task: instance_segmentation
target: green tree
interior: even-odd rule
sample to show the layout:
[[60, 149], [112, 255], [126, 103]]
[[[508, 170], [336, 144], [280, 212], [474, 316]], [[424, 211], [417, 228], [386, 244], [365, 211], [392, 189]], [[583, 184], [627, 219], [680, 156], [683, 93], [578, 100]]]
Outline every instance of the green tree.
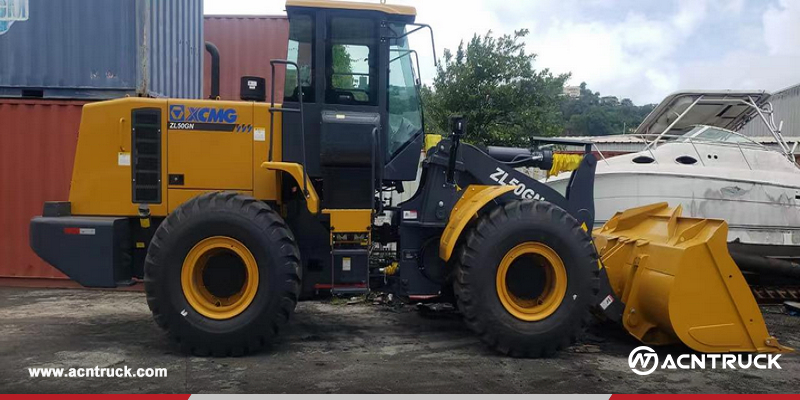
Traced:
[[618, 102], [604, 101], [599, 92], [593, 92], [587, 88], [586, 83], [581, 83], [580, 96], [574, 99], [565, 97], [561, 107], [561, 111], [565, 122], [564, 134], [570, 136], [599, 136], [626, 133], [631, 133], [653, 109], [654, 105], [635, 106], [630, 99], [625, 98]]
[[354, 79], [352, 75], [352, 64], [354, 61], [344, 45], [332, 45], [332, 64], [334, 75], [332, 78], [332, 83], [335, 88], [350, 89], [355, 88]]
[[450, 115], [459, 114], [467, 118], [467, 141], [487, 145], [529, 146], [531, 136], [549, 136], [561, 134], [563, 125], [560, 107], [563, 86], [570, 74], [554, 75], [547, 69], [537, 71], [532, 67], [537, 55], [526, 53], [523, 38], [529, 32], [524, 28], [511, 35], [493, 36], [491, 30], [484, 36], [475, 35], [466, 45], [462, 41], [454, 55], [446, 49], [431, 87], [424, 86], [422, 93], [426, 122], [426, 131], [432, 133], [448, 133], [448, 120]]

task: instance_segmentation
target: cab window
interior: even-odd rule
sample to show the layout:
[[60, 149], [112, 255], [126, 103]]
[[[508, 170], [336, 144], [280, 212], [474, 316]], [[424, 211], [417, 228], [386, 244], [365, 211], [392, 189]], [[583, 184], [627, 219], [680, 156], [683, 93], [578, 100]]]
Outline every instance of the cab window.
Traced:
[[[388, 140], [389, 154], [393, 155], [402, 148], [404, 144], [410, 141], [422, 132], [422, 114], [420, 108], [420, 101], [418, 89], [416, 84], [417, 80], [414, 70], [413, 54], [409, 50], [407, 38], [390, 39], [389, 68], [388, 109]], [[391, 31], [405, 33], [405, 25], [393, 24], [389, 27]]]
[[287, 60], [297, 62], [300, 71], [296, 70], [293, 66], [286, 66], [284, 97], [284, 101], [288, 101], [295, 102], [299, 101], [299, 95], [300, 91], [297, 86], [297, 77], [298, 71], [300, 78], [300, 85], [302, 89], [303, 97], [303, 101], [308, 102], [314, 102], [314, 87], [313, 54], [314, 20], [311, 14], [292, 14], [290, 17], [290, 27]]
[[331, 104], [354, 105], [377, 105], [377, 70], [376, 66], [377, 50], [377, 35], [375, 23], [370, 19], [332, 16], [328, 20], [329, 26], [326, 53], [326, 103]]

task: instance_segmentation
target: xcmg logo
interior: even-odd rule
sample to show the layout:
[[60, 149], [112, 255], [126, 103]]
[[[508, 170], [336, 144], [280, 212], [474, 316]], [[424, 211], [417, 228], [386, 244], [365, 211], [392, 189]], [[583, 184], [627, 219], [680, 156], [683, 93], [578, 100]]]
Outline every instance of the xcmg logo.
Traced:
[[236, 122], [237, 118], [237, 113], [235, 109], [231, 108], [194, 107], [187, 107], [184, 105], [171, 105], [169, 114], [171, 122], [187, 122], [210, 123], [223, 123], [232, 124]]

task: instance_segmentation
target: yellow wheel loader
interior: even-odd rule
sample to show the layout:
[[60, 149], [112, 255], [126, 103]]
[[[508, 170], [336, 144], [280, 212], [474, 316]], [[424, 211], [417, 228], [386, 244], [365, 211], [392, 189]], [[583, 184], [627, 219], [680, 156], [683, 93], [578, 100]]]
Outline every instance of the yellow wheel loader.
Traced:
[[[115, 287], [143, 280], [149, 306], [156, 321], [183, 350], [201, 355], [237, 355], [258, 350], [270, 342], [291, 316], [299, 299], [317, 294], [358, 295], [374, 290], [388, 291], [410, 301], [455, 300], [466, 323], [488, 345], [504, 354], [529, 357], [548, 356], [571, 343], [596, 311], [619, 321], [636, 337], [653, 345], [680, 341], [699, 351], [785, 351], [767, 332], [757, 306], [725, 249], [725, 222], [687, 219], [662, 207], [626, 211], [592, 234], [595, 157], [584, 142], [585, 154], [575, 161], [552, 153], [550, 145], [564, 143], [537, 137], [535, 148], [476, 147], [460, 141], [468, 126], [464, 118], [452, 117], [451, 134], [440, 141], [425, 139], [414, 51], [408, 48], [408, 35], [431, 27], [416, 23], [413, 7], [323, 0], [287, 0], [290, 30], [287, 60], [272, 60], [272, 92], [268, 100], [263, 77], [243, 77], [241, 101], [204, 100], [127, 98], [84, 105], [69, 200], [45, 203], [42, 216], [32, 219], [30, 244], [38, 255], [85, 287]], [[519, 172], [516, 167], [551, 168], [562, 169], [566, 163], [574, 167], [566, 196]], [[418, 188], [408, 200], [396, 203], [386, 196], [404, 191], [404, 182], [416, 181], [422, 150], [425, 154]], [[286, 68], [284, 99], [275, 100], [275, 68]]]

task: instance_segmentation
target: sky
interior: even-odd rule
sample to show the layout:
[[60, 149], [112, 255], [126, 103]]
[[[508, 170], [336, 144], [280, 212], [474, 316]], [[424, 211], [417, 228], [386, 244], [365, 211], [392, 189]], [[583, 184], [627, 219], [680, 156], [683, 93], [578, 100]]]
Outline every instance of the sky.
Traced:
[[[672, 92], [688, 89], [760, 89], [775, 91], [800, 83], [800, 0], [388, 0], [389, 3], [412, 5], [417, 8], [417, 22], [431, 24], [434, 30], [437, 56], [441, 56], [445, 47], [455, 51], [460, 41], [467, 41], [476, 33], [483, 35], [490, 30], [496, 34], [506, 34], [525, 27], [531, 32], [525, 39], [527, 51], [538, 55], [533, 67], [537, 69], [547, 68], [554, 73], [572, 73], [568, 85], [588, 84], [589, 88], [602, 94], [632, 99], [635, 104], [657, 103]], [[284, 0], [204, 0], [205, 14], [284, 14]], [[420, 55], [422, 82], [430, 83], [435, 72], [429, 34], [417, 31], [409, 41]]]

